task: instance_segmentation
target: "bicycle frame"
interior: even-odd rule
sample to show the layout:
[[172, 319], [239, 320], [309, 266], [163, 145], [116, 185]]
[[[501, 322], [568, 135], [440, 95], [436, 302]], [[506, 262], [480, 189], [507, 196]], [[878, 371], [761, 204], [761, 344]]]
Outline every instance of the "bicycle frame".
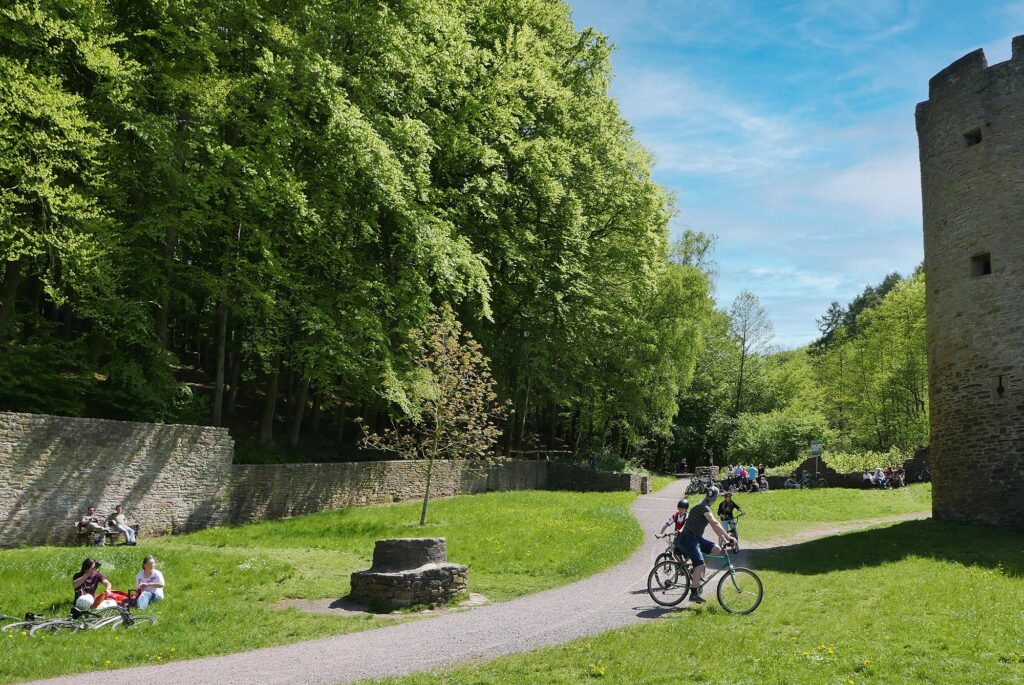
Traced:
[[727, 550], [723, 549], [721, 554], [708, 554], [704, 555], [706, 559], [724, 559], [726, 564], [714, 570], [707, 569], [703, 580], [700, 585], [695, 587], [699, 591], [724, 571], [728, 570], [731, 575], [735, 570]]

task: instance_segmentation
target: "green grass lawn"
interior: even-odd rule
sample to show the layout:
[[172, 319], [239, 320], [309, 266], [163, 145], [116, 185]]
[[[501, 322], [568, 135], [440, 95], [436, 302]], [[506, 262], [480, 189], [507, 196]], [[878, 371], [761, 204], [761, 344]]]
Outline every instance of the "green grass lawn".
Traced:
[[747, 513], [739, 522], [741, 538], [762, 541], [785, 537], [806, 529], [843, 524], [868, 519], [877, 519], [916, 513], [931, 513], [931, 484], [925, 483], [895, 490], [864, 490], [846, 489], [806, 490], [779, 490], [766, 493], [735, 494], [734, 499]]
[[498, 601], [556, 586], [596, 573], [623, 560], [639, 545], [643, 534], [628, 508], [635, 495], [628, 493], [579, 493], [527, 491], [456, 497], [431, 502], [428, 525], [418, 526], [419, 502], [351, 509], [237, 527], [213, 529], [185, 536], [140, 542], [138, 547], [76, 548], [47, 547], [0, 551], [0, 612], [17, 616], [31, 610], [49, 615], [66, 615], [71, 602], [70, 579], [85, 556], [95, 556], [116, 588], [129, 590], [144, 554], [154, 554], [167, 580], [167, 599], [146, 611], [159, 616], [160, 625], [118, 635], [112, 632], [63, 635], [42, 639], [20, 635], [0, 636], [0, 681], [7, 682], [84, 671], [137, 665], [232, 652], [376, 627], [394, 619], [325, 616], [272, 608], [283, 598], [340, 598], [349, 592], [349, 573], [369, 566], [374, 540], [386, 537], [446, 536], [450, 560], [470, 565], [469, 589]]
[[[605, 633], [562, 646], [499, 659], [486, 664], [379, 682], [396, 683], [468, 683], [481, 684], [610, 682], [615, 683], [813, 683], [1024, 683], [1024, 535], [978, 526], [963, 526], [925, 520], [903, 522], [752, 553], [746, 562], [763, 577], [766, 595], [761, 607], [749, 617], [725, 614], [711, 595], [705, 607], [666, 611], [652, 609], [645, 625]], [[871, 518], [898, 513], [902, 505], [927, 501], [928, 485], [904, 492], [795, 491], [749, 496], [752, 513], [747, 531], [754, 531], [757, 513], [777, 523], [826, 525], [843, 520], [865, 502]]]
[[655, 492], [676, 482], [678, 479], [673, 476], [652, 475], [651, 480], [650, 491]]

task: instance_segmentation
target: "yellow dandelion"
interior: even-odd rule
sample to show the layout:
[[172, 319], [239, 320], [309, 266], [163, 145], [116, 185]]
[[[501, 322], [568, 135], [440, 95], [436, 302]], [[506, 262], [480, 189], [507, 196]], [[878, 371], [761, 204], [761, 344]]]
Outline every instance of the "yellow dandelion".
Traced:
[[870, 659], [864, 659], [863, 662], [864, 666], [869, 665], [872, 663]]

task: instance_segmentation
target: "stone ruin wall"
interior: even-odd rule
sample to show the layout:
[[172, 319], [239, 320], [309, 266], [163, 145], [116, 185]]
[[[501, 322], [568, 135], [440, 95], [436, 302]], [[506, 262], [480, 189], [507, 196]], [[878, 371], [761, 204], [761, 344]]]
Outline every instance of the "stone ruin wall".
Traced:
[[[340, 463], [257, 465], [233, 465], [234, 444], [225, 428], [140, 423], [0, 412], [0, 547], [68, 543], [75, 539], [74, 524], [91, 503], [105, 516], [119, 503], [124, 503], [131, 519], [141, 524], [143, 536], [191, 531], [222, 524], [250, 522], [362, 505], [387, 503], [422, 498], [426, 476], [426, 462], [413, 460]], [[493, 464], [436, 461], [431, 483], [432, 496], [440, 497], [489, 491], [538, 489], [642, 491], [647, 480], [628, 474], [600, 473], [546, 461], [512, 460]]]
[[999, 524], [1024, 529], [1024, 262], [1024, 35], [1013, 39], [1011, 60], [989, 67], [982, 49], [969, 53], [930, 79], [928, 100], [918, 105], [916, 115], [921, 165], [927, 298], [933, 512], [936, 518]]

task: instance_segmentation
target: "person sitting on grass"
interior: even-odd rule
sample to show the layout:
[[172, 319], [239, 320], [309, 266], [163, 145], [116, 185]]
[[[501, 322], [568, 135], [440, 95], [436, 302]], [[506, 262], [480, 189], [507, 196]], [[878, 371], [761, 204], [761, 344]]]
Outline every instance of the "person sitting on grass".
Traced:
[[162, 601], [164, 597], [164, 590], [165, 584], [163, 574], [155, 568], [155, 558], [148, 554], [143, 560], [142, 569], [136, 576], [136, 588], [137, 594], [136, 605], [142, 611], [152, 602]]
[[722, 523], [723, 527], [738, 539], [738, 535], [735, 518], [735, 511], [739, 510], [742, 514], [743, 510], [733, 499], [732, 492], [726, 491], [723, 496], [723, 501], [718, 505], [717, 513]]
[[125, 536], [125, 542], [127, 545], [136, 546], [136, 535], [134, 529], [127, 525], [127, 519], [122, 505], [118, 504], [115, 509], [115, 511], [110, 517], [108, 523]]
[[758, 484], [758, 488], [759, 492], [769, 492], [769, 484], [766, 475], [762, 474], [759, 479]]
[[83, 562], [80, 571], [73, 575], [72, 582], [75, 597], [74, 602], [75, 608], [85, 611], [90, 610], [95, 601], [96, 591], [99, 585], [103, 584], [107, 593], [111, 592], [112, 587], [109, 581], [99, 570], [101, 563], [91, 558], [86, 558]]
[[693, 563], [694, 568], [691, 577], [691, 601], [700, 604], [705, 603], [699, 588], [705, 568], [704, 554], [719, 554], [722, 548], [701, 536], [709, 523], [717, 535], [728, 543], [735, 545], [737, 541], [729, 535], [715, 518], [711, 510], [712, 505], [719, 495], [718, 487], [712, 486], [707, 491], [705, 499], [690, 510], [683, 528], [675, 541], [676, 548]]

